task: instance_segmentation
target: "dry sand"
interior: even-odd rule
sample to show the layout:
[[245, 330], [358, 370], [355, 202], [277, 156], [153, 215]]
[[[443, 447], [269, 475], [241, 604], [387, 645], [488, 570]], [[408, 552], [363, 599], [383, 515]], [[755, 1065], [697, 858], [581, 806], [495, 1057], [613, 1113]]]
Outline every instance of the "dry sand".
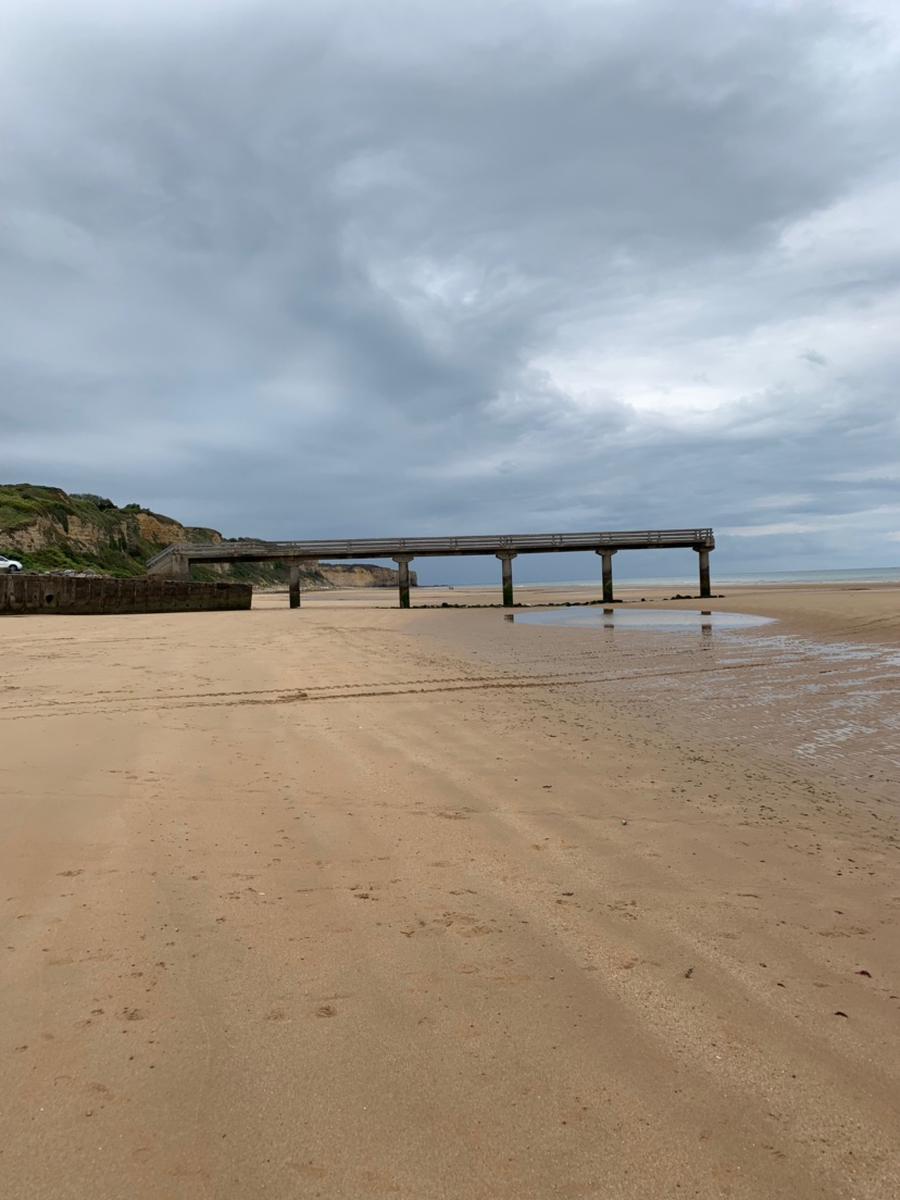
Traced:
[[[495, 610], [406, 612], [371, 607], [391, 594], [316, 596], [297, 613], [268, 596], [250, 613], [94, 618], [8, 618], [0, 623], [0, 917], [2, 932], [0, 1191], [14, 1200], [231, 1200], [383, 1197], [491, 1200], [592, 1197], [894, 1198], [900, 1190], [900, 964], [896, 829], [900, 588], [733, 590], [711, 606], [780, 614], [780, 625], [731, 636], [520, 627]], [[858, 653], [837, 644], [848, 639], [872, 644]]]

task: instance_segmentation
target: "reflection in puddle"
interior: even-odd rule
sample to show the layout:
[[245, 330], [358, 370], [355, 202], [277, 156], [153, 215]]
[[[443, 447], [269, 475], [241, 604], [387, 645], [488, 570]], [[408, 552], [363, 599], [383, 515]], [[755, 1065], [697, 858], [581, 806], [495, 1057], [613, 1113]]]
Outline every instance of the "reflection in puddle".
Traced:
[[602, 608], [594, 607], [515, 615], [515, 623], [586, 628], [629, 629], [672, 631], [693, 631], [710, 632], [715, 629], [732, 629], [756, 627], [774, 623], [774, 618], [742, 613], [718, 611]]

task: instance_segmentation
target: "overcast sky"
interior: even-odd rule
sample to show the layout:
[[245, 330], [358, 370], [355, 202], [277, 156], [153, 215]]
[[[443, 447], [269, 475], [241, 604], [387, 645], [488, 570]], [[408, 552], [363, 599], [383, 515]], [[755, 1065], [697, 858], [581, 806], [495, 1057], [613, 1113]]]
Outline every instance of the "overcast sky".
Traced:
[[[0, 15], [0, 477], [110, 495], [237, 535], [295, 537], [716, 526], [720, 568], [890, 565], [900, 561], [900, 7], [895, 0], [582, 0], [349, 0], [64, 0], [4, 0]], [[573, 578], [573, 561], [561, 558], [543, 573]]]

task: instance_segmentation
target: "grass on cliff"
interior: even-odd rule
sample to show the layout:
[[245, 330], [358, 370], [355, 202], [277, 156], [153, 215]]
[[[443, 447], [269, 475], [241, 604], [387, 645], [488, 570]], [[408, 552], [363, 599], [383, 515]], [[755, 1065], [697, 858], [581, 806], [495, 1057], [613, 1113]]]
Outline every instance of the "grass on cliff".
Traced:
[[21, 560], [26, 570], [39, 571], [55, 571], [74, 570], [125, 578], [141, 576], [146, 573], [146, 558], [141, 554], [137, 555], [110, 549], [97, 553], [77, 551], [61, 546], [50, 546], [36, 552], [15, 551], [12, 556]]
[[[0, 485], [0, 551], [21, 560], [26, 569], [41, 571], [77, 570], [123, 577], [132, 577], [144, 574], [146, 558], [160, 548], [142, 538], [135, 514], [143, 510], [136, 504], [120, 509], [109, 499], [91, 494], [68, 494], [57, 488], [28, 484]], [[47, 544], [36, 550], [16, 549], [17, 535], [32, 525], [49, 521], [53, 523]], [[96, 531], [97, 549], [85, 549], [72, 544], [68, 537], [74, 518], [75, 525], [91, 527]]]
[[[38, 571], [86, 571], [120, 577], [135, 577], [144, 574], [146, 559], [164, 547], [143, 538], [137, 514], [150, 512], [135, 503], [119, 509], [112, 500], [95, 494], [69, 494], [57, 488], [30, 484], [0, 485], [0, 551], [21, 560], [26, 569]], [[26, 549], [29, 540], [39, 540], [44, 543], [37, 550]], [[30, 526], [35, 526], [35, 539], [30, 539], [27, 532]], [[170, 522], [172, 518], [158, 517], [162, 522]], [[84, 547], [85, 540], [97, 544]]]
[[[0, 552], [22, 561], [26, 570], [49, 572], [70, 570], [126, 578], [145, 575], [147, 561], [173, 540], [204, 542], [219, 538], [217, 531], [202, 527], [186, 526], [133, 502], [119, 508], [112, 500], [92, 493], [68, 494], [59, 488], [29, 484], [0, 484]], [[276, 562], [238, 563], [217, 567], [193, 567], [191, 577], [199, 581], [232, 580], [266, 586], [286, 586], [289, 574], [288, 568]], [[138, 518], [143, 513], [162, 525], [172, 526], [169, 541], [151, 541], [143, 536]], [[300, 572], [305, 586], [332, 587], [316, 570]], [[29, 543], [27, 528], [36, 525], [45, 544], [35, 551], [18, 548]], [[87, 541], [97, 544], [89, 549], [74, 543]], [[93, 534], [85, 539], [85, 528]]]
[[71, 509], [56, 490], [28, 485], [0, 485], [0, 534], [32, 523], [38, 516], [50, 516], [62, 522], [66, 522]]

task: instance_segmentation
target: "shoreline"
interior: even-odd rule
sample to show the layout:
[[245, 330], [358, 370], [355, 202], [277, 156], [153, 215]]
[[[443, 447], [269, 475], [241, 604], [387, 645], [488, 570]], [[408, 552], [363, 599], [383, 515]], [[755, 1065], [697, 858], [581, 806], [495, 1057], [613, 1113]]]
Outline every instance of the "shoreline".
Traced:
[[[823, 586], [786, 584], [733, 588], [709, 598], [672, 599], [667, 589], [617, 588], [616, 599], [618, 604], [744, 612], [776, 618], [785, 632], [829, 639], [863, 640], [890, 645], [900, 642], [900, 584], [844, 585]], [[325, 593], [303, 593], [303, 605], [314, 612], [323, 607], [389, 609], [398, 606], [395, 589], [346, 589]], [[472, 610], [503, 611], [496, 588], [497, 605], [485, 606], [480, 602], [484, 592], [464, 588], [428, 589], [429, 602], [416, 604], [421, 589], [413, 589], [411, 612], [442, 611], [441, 604], [471, 606]], [[538, 586], [529, 589], [527, 585], [516, 592], [527, 592], [530, 610], [572, 602], [586, 603], [583, 588]], [[254, 606], [259, 610], [277, 606], [279, 599], [254, 596]]]

